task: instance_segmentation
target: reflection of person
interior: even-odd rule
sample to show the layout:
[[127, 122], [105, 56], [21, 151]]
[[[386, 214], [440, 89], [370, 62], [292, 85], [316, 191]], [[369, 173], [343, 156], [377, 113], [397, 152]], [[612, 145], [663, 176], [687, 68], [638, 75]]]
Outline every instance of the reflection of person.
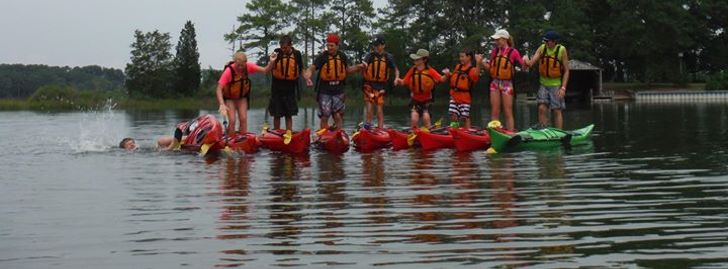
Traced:
[[314, 71], [318, 70], [318, 75], [316, 88], [317, 92], [317, 100], [319, 104], [319, 109], [320, 125], [321, 129], [328, 129], [329, 126], [328, 119], [333, 116], [334, 120], [334, 125], [338, 128], [342, 128], [343, 124], [343, 112], [345, 108], [345, 103], [344, 84], [349, 73], [353, 73], [359, 71], [362, 67], [361, 65], [349, 66], [348, 58], [343, 52], [339, 51], [340, 37], [335, 34], [328, 34], [326, 38], [326, 50], [316, 57], [313, 63], [304, 73], [304, 78], [308, 87], [314, 86], [311, 76]]
[[422, 118], [423, 124], [425, 128], [430, 128], [430, 120], [429, 107], [433, 100], [432, 92], [437, 83], [443, 82], [444, 78], [433, 68], [429, 64], [429, 51], [420, 48], [415, 54], [411, 54], [410, 57], [414, 62], [414, 66], [405, 74], [404, 78], [395, 80], [395, 85], [405, 85], [410, 89], [411, 93], [410, 110], [411, 108], [411, 127], [413, 130], [418, 128], [419, 119]]
[[531, 66], [538, 62], [539, 63], [540, 87], [537, 95], [539, 122], [541, 126], [548, 126], [549, 121], [548, 116], [548, 110], [553, 111], [554, 124], [556, 128], [563, 128], [563, 123], [562, 110], [566, 108], [564, 99], [569, 78], [569, 59], [567, 50], [563, 45], [559, 44], [560, 36], [555, 31], [548, 31], [543, 35], [544, 44], [539, 47], [531, 59], [527, 61], [527, 65]]
[[217, 100], [219, 104], [219, 110], [221, 114], [226, 115], [230, 122], [226, 133], [231, 134], [235, 131], [236, 115], [239, 122], [239, 132], [243, 133], [247, 133], [247, 113], [249, 96], [251, 89], [251, 82], [248, 76], [258, 72], [265, 73], [270, 71], [272, 67], [272, 63], [276, 61], [276, 54], [270, 55], [270, 60], [268, 64], [265, 68], [259, 66], [252, 62], [248, 62], [246, 53], [239, 51], [234, 54], [233, 60], [225, 66], [224, 70], [218, 82], [216, 93]]
[[465, 128], [471, 128], [470, 112], [470, 108], [472, 100], [471, 93], [472, 89], [479, 79], [482, 62], [482, 55], [475, 55], [473, 51], [468, 49], [463, 49], [459, 54], [459, 63], [452, 72], [447, 68], [443, 70], [444, 77], [450, 80], [450, 94], [451, 98], [449, 103], [450, 127], [456, 128], [459, 127], [459, 121], [463, 119]]
[[384, 51], [385, 47], [385, 39], [380, 36], [375, 38], [372, 43], [373, 51], [366, 55], [364, 59], [365, 67], [363, 71], [364, 84], [363, 88], [364, 96], [364, 100], [366, 104], [366, 122], [365, 126], [371, 126], [373, 119], [373, 106], [376, 106], [377, 112], [378, 128], [383, 128], [383, 108], [385, 92], [390, 75], [394, 71], [395, 78], [400, 77], [400, 72], [395, 63], [393, 56], [389, 53]]
[[491, 77], [490, 90], [491, 114], [491, 120], [499, 120], [502, 105], [507, 130], [514, 130], [513, 102], [514, 90], [513, 80], [515, 73], [515, 64], [525, 65], [518, 50], [514, 48], [513, 40], [508, 31], [502, 29], [497, 31], [490, 37], [495, 40], [496, 46], [492, 51], [487, 65], [486, 63], [485, 68], [489, 72]]
[[125, 137], [127, 138], [123, 138], [119, 144], [119, 148], [127, 150], [134, 150], [138, 148], [138, 146], [136, 143], [135, 139], [134, 139], [130, 137]]

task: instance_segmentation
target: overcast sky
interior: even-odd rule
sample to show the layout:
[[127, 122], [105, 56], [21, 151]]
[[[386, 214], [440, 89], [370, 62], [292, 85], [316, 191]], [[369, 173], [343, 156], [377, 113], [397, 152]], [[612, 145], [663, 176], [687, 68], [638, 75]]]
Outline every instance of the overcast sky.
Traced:
[[[176, 46], [180, 31], [187, 20], [191, 20], [195, 25], [201, 64], [204, 69], [209, 66], [218, 67], [229, 59], [229, 46], [223, 39], [223, 35], [231, 30], [237, 23], [236, 18], [245, 11], [244, 5], [247, 1], [235, 0], [43, 0], [0, 0], [3, 2], [0, 11], [0, 63], [42, 64], [64, 66], [98, 65], [123, 69], [129, 60], [130, 45], [133, 40], [133, 30], [152, 31], [156, 29], [171, 33], [173, 46]], [[376, 8], [386, 5], [386, 0], [374, 0]]]

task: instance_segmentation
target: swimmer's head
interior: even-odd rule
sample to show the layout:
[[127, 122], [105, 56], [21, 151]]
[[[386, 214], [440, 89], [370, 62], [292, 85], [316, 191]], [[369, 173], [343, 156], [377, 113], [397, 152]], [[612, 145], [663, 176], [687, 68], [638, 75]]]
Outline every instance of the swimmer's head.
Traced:
[[125, 137], [127, 138], [122, 139], [120, 143], [119, 144], [119, 148], [121, 148], [127, 150], [134, 150], [138, 147], [134, 139], [129, 137]]

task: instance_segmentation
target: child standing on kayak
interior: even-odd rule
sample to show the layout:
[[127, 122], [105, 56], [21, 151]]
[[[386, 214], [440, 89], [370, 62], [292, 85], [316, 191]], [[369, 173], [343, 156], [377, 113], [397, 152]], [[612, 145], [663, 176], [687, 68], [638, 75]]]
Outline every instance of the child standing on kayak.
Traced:
[[326, 43], [327, 50], [316, 57], [313, 63], [304, 73], [304, 78], [308, 87], [314, 87], [311, 77], [314, 71], [318, 70], [318, 74], [316, 86], [317, 94], [317, 99], [319, 106], [320, 128], [324, 130], [329, 128], [328, 119], [333, 116], [335, 128], [342, 128], [343, 124], [343, 112], [345, 108], [345, 101], [344, 86], [347, 75], [351, 73], [358, 72], [362, 67], [361, 65], [349, 66], [348, 61], [348, 57], [342, 52], [338, 50], [340, 42], [339, 36], [335, 34], [327, 34]]
[[267, 73], [272, 69], [272, 64], [276, 59], [275, 53], [270, 56], [270, 60], [268, 64], [265, 68], [259, 66], [252, 62], [248, 62], [246, 54], [242, 51], [238, 51], [233, 55], [233, 60], [226, 65], [222, 74], [218, 82], [216, 93], [217, 100], [219, 104], [219, 110], [221, 114], [227, 116], [230, 122], [227, 128], [227, 134], [231, 134], [235, 131], [236, 115], [238, 116], [239, 126], [238, 132], [247, 133], [247, 112], [251, 87], [251, 82], [248, 76], [258, 72]]
[[372, 43], [373, 51], [366, 55], [364, 59], [364, 68], [363, 72], [364, 84], [363, 88], [364, 98], [366, 105], [366, 118], [365, 127], [370, 126], [373, 119], [373, 106], [376, 106], [377, 112], [378, 128], [383, 128], [383, 108], [385, 92], [390, 76], [393, 69], [395, 78], [399, 78], [400, 72], [395, 63], [393, 56], [389, 53], [384, 51], [385, 47], [385, 41], [383, 37], [376, 37]]
[[292, 39], [287, 35], [281, 37], [279, 43], [280, 47], [276, 49], [277, 59], [273, 61], [271, 91], [271, 96], [268, 108], [268, 111], [273, 118], [273, 126], [275, 130], [280, 129], [280, 123], [281, 117], [285, 117], [285, 127], [289, 136], [292, 131], [292, 117], [298, 114], [297, 93], [299, 82], [299, 77], [303, 70], [303, 63], [301, 53], [292, 47]]
[[445, 82], [445, 78], [429, 65], [429, 52], [424, 49], [420, 49], [414, 54], [410, 54], [410, 58], [414, 61], [415, 66], [410, 69], [406, 74], [403, 79], [397, 79], [394, 85], [404, 85], [410, 89], [411, 93], [410, 110], [411, 108], [411, 127], [413, 131], [418, 128], [419, 119], [422, 118], [423, 124], [425, 128], [430, 128], [430, 120], [429, 107], [433, 100], [432, 91], [437, 83]]
[[540, 85], [537, 96], [539, 121], [539, 124], [544, 127], [548, 126], [549, 121], [548, 116], [548, 110], [553, 111], [554, 124], [556, 128], [563, 128], [563, 121], [562, 110], [566, 108], [564, 99], [569, 78], [569, 60], [568, 53], [565, 47], [557, 42], [560, 38], [557, 32], [549, 31], [543, 35], [544, 44], [539, 47], [531, 59], [526, 61], [528, 65], [534, 65], [537, 61], [539, 64], [539, 79]]
[[475, 55], [473, 51], [464, 48], [459, 54], [459, 59], [460, 63], [456, 65], [453, 72], [446, 68], [443, 71], [445, 79], [450, 79], [450, 94], [451, 98], [449, 103], [450, 127], [457, 128], [459, 127], [460, 120], [464, 120], [464, 128], [471, 128], [470, 111], [472, 100], [471, 93], [472, 89], [479, 79], [483, 55]]
[[508, 31], [502, 29], [497, 31], [490, 37], [495, 40], [496, 46], [491, 52], [489, 60], [485, 65], [485, 69], [489, 72], [491, 77], [490, 90], [491, 114], [491, 121], [500, 120], [501, 104], [505, 118], [506, 126], [507, 130], [514, 130], [513, 102], [514, 92], [514, 87], [513, 80], [515, 73], [515, 63], [525, 67], [525, 65], [518, 50], [513, 47], [513, 40]]

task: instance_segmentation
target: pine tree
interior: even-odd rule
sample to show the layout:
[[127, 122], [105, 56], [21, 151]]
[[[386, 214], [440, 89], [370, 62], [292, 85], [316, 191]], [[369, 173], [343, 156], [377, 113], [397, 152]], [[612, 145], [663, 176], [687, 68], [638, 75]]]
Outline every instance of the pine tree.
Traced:
[[248, 12], [237, 18], [241, 25], [236, 31], [237, 35], [226, 35], [226, 39], [229, 41], [237, 39], [243, 41], [242, 49], [256, 48], [260, 50], [253, 55], [248, 55], [252, 61], [256, 55], [258, 59], [257, 63], [262, 65], [267, 64], [271, 45], [274, 44], [282, 30], [289, 25], [290, 21], [285, 19], [289, 17], [293, 12], [290, 6], [284, 3], [280, 0], [253, 0], [246, 4]]
[[197, 46], [196, 35], [194, 26], [191, 21], [187, 21], [181, 32], [179, 40], [176, 49], [176, 54], [174, 62], [175, 72], [175, 90], [177, 95], [188, 96], [192, 96], [199, 90], [201, 78], [201, 70], [199, 60], [199, 54]]
[[131, 47], [131, 62], [126, 65], [125, 72], [127, 76], [126, 87], [131, 97], [150, 97], [159, 98], [171, 96], [170, 91], [171, 85], [172, 61], [170, 37], [169, 33], [161, 33], [157, 30], [146, 33], [136, 30], [135, 33], [135, 40]]

